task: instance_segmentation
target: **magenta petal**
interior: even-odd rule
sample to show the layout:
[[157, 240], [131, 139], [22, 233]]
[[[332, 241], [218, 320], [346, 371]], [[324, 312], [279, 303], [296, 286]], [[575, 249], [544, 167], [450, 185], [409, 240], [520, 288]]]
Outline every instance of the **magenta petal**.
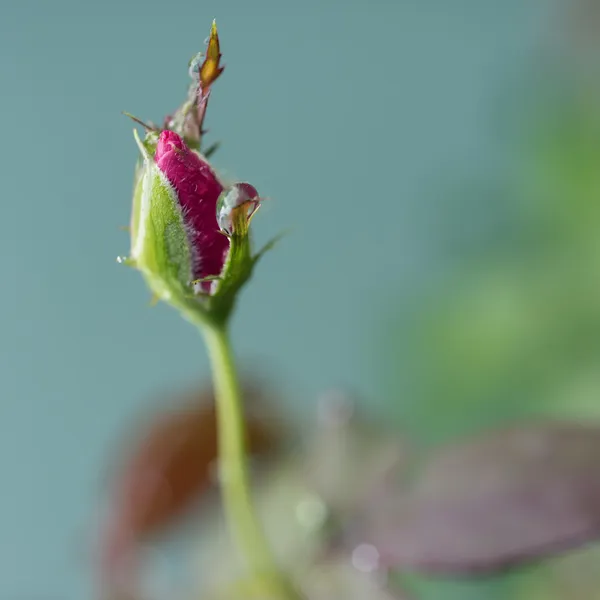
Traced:
[[[230, 242], [220, 231], [216, 216], [217, 202], [223, 188], [209, 164], [198, 155], [187, 147], [179, 135], [171, 131], [165, 130], [160, 135], [155, 154], [155, 160], [158, 167], [174, 188], [178, 196], [193, 249], [193, 279], [219, 275], [223, 268]], [[202, 286], [205, 291], [210, 291], [210, 282]]]

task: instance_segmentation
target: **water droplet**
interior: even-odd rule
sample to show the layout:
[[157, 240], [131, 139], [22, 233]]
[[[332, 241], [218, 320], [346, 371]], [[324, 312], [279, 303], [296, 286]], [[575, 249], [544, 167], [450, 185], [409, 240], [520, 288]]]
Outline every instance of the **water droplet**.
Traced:
[[128, 257], [124, 256], [118, 256], [116, 259], [117, 263], [122, 264], [124, 264], [128, 262]]
[[233, 210], [247, 203], [248, 211], [246, 217], [249, 220], [260, 204], [257, 190], [252, 185], [245, 183], [237, 183], [226, 190], [220, 195], [217, 206], [217, 219], [220, 229], [229, 235], [233, 234]]
[[197, 79], [200, 68], [204, 59], [204, 55], [202, 52], [198, 52], [189, 62], [188, 70], [189, 76], [193, 79]]
[[377, 570], [379, 566], [379, 560], [380, 556], [378, 550], [373, 545], [367, 544], [361, 544], [356, 547], [352, 553], [352, 565], [358, 570], [365, 573], [371, 573]]

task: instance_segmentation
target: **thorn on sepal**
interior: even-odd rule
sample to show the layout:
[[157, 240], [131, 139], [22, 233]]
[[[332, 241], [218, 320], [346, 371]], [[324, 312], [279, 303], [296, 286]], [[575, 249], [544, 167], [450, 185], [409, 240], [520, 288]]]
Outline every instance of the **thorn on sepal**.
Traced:
[[125, 111], [122, 111], [122, 114], [126, 116], [136, 123], [140, 125], [146, 129], [146, 131], [153, 131], [158, 132], [159, 128], [150, 123], [147, 123], [138, 118], [131, 114]]

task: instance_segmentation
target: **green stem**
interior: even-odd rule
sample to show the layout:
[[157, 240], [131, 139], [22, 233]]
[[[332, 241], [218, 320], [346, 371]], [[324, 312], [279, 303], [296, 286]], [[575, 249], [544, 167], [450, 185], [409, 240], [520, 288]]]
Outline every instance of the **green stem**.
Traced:
[[298, 597], [289, 584], [282, 577], [273, 556], [252, 502], [246, 457], [244, 420], [241, 393], [226, 325], [211, 324], [202, 327], [211, 362], [218, 416], [219, 461], [220, 477], [225, 515], [234, 540], [246, 560], [251, 571], [251, 576], [257, 578], [275, 597], [290, 600]]

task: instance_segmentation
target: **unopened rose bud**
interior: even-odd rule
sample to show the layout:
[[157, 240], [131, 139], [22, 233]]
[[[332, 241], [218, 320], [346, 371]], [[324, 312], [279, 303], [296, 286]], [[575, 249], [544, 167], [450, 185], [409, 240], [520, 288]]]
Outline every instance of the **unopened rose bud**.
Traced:
[[255, 188], [246, 182], [225, 186], [214, 171], [206, 156], [199, 151], [204, 117], [211, 86], [223, 70], [216, 26], [214, 22], [204, 58], [192, 61], [190, 69], [195, 82], [190, 89], [187, 100], [172, 118], [167, 119], [162, 129], [146, 124], [133, 116], [133, 120], [147, 129], [144, 141], [134, 134], [143, 158], [136, 168], [131, 228], [131, 254], [127, 262], [142, 272], [155, 297], [173, 305], [194, 321], [223, 321], [227, 319], [234, 305], [237, 293], [250, 277], [255, 263], [271, 243], [256, 255], [252, 255], [249, 237], [250, 220], [260, 205], [260, 198]]
[[[143, 163], [138, 169], [131, 224], [132, 244], [130, 261], [142, 272], [154, 294], [160, 299], [178, 306], [196, 301], [199, 313], [219, 309], [219, 290], [221, 281], [228, 280], [224, 291], [230, 296], [248, 279], [254, 260], [249, 253], [248, 225], [260, 202], [257, 192], [251, 184], [239, 183], [226, 189], [209, 163], [201, 154], [189, 148], [177, 133], [165, 129], [159, 134], [151, 131], [143, 142], [136, 136], [143, 158]], [[231, 253], [234, 236], [238, 246], [244, 245], [244, 252]], [[229, 296], [227, 305], [233, 301]]]

